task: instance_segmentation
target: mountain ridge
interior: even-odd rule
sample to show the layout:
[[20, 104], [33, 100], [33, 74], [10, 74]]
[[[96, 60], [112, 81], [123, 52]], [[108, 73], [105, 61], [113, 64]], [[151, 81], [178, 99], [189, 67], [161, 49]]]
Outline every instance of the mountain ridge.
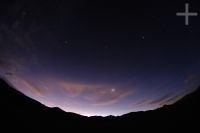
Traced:
[[[22, 124], [27, 128], [31, 129], [33, 125], [37, 125], [37, 128], [42, 129], [46, 129], [50, 128], [55, 129], [81, 128], [113, 128], [111, 129], [118, 128], [134, 128], [138, 127], [142, 125], [151, 125], [152, 120], [154, 124], [160, 125], [160, 122], [166, 123], [170, 122], [173, 123], [177, 122], [182, 124], [181, 125], [187, 124], [182, 121], [190, 121], [199, 120], [199, 114], [200, 110], [199, 110], [200, 86], [192, 93], [187, 95], [172, 105], [168, 105], [158, 109], [149, 111], [141, 112], [134, 112], [122, 115], [123, 116], [110, 116], [104, 117], [98, 116], [88, 117], [73, 113], [65, 112], [59, 108], [51, 108], [47, 107], [40, 103], [26, 96], [20, 92], [15, 89], [6, 82], [0, 78], [0, 104], [2, 108], [0, 112], [1, 121], [3, 121], [5, 126], [9, 125], [14, 126]], [[171, 124], [172, 128], [176, 124]]]

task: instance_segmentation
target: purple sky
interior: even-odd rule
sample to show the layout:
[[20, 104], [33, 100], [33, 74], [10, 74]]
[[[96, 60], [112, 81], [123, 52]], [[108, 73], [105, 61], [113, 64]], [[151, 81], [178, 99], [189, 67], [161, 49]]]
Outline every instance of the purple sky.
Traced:
[[[132, 8], [126, 5], [119, 6], [116, 2], [112, 7], [109, 3], [96, 3], [82, 2], [77, 0], [76, 2], [46, 2], [39, 2], [4, 3], [1, 9], [2, 16], [0, 22], [0, 76], [10, 81], [15, 87], [19, 91], [49, 107], [58, 107], [68, 112], [73, 112], [87, 116], [98, 115], [120, 115], [131, 112], [154, 109], [164, 105], [173, 103], [196, 88], [200, 82], [200, 55], [199, 34], [195, 24], [189, 28], [184, 27], [184, 25], [178, 26], [181, 21], [175, 20], [173, 24], [164, 18], [159, 18], [161, 14], [154, 12], [159, 9], [152, 7], [148, 8], [149, 12], [144, 13], [139, 15], [135, 12], [144, 8], [140, 2], [136, 3], [140, 8]], [[161, 9], [168, 9], [168, 4]], [[175, 12], [175, 7], [171, 9]]]

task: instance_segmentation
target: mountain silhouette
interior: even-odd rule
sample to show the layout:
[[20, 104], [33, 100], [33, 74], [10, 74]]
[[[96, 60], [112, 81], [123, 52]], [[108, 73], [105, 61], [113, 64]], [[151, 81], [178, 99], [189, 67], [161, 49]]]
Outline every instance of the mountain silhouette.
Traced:
[[96, 117], [98, 116], [90, 117], [82, 116], [78, 114], [72, 113], [67, 113], [58, 108], [51, 108], [47, 107], [36, 101], [26, 96], [17, 90], [6, 82], [0, 78], [0, 107], [1, 105], [0, 114], [0, 118], [1, 128], [5, 128], [7, 130], [11, 130], [15, 127], [16, 132], [17, 131], [29, 130], [34, 131], [50, 131], [54, 129], [58, 131], [67, 131], [67, 129], [96, 129], [103, 128], [116, 129], [121, 128], [128, 129], [133, 128], [131, 129], [139, 130], [147, 128], [152, 130], [160, 128], [167, 130], [182, 129], [186, 128], [191, 130], [195, 128], [198, 123], [199, 119], [199, 115], [200, 109], [199, 110], [200, 92], [200, 88], [198, 88], [192, 93], [187, 95], [177, 102], [172, 105], [167, 105], [161, 108], [155, 110], [143, 112], [139, 112], [131, 113], [116, 117], [112, 116], [104, 117]]

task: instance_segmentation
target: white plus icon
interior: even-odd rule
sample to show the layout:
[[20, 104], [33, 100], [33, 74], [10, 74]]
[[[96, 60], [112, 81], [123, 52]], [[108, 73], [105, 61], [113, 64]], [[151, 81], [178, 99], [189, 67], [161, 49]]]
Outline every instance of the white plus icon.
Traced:
[[189, 10], [189, 5], [187, 2], [185, 5], [186, 10], [185, 13], [177, 13], [177, 16], [185, 16], [185, 25], [189, 25], [189, 16], [196, 16], [199, 14], [195, 13], [190, 13]]

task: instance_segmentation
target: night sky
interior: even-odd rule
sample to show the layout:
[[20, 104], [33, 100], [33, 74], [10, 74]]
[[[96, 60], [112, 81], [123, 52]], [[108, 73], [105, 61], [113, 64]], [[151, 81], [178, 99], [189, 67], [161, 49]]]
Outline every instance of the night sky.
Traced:
[[149, 110], [157, 108], [167, 104], [171, 104], [190, 92], [200, 85], [200, 16], [194, 17], [189, 17], [189, 25], [185, 26], [185, 18], [176, 16], [176, 12], [185, 12], [185, 3], [189, 3], [189, 11], [200, 13], [200, 4], [197, 0], [183, 1], [185, 0], [163, 1], [118, 1], [113, 1], [103, 0], [99, 1], [91, 0], [22, 0], [15, 1], [0, 1], [0, 76], [10, 82], [17, 90], [49, 107], [58, 107], [68, 112], [72, 112], [88, 116], [99, 115], [103, 116], [112, 115], [120, 115], [131, 112]]

